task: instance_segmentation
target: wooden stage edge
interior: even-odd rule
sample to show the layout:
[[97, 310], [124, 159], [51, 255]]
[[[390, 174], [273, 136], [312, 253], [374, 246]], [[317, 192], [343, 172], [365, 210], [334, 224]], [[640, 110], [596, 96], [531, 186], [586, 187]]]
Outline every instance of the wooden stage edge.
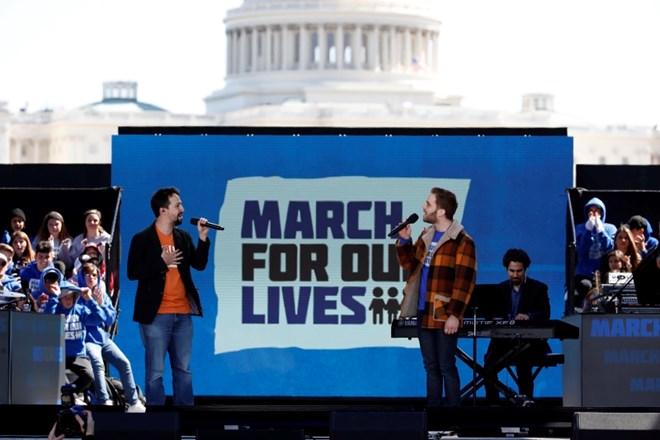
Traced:
[[[561, 398], [537, 399], [533, 407], [516, 407], [505, 403], [501, 406], [486, 406], [478, 400], [475, 405], [471, 402], [458, 408], [426, 409], [423, 399], [380, 398], [279, 398], [196, 397], [196, 404], [190, 408], [169, 405], [147, 408], [147, 412], [179, 413], [180, 428], [182, 436], [194, 436], [198, 429], [220, 429], [231, 426], [243, 429], [303, 429], [307, 436], [328, 436], [330, 429], [330, 417], [333, 412], [363, 412], [367, 418], [367, 413], [398, 412], [426, 412], [428, 431], [455, 431], [464, 437], [487, 436], [497, 437], [502, 435], [502, 428], [520, 427], [525, 429], [530, 437], [559, 438], [570, 438], [575, 413], [583, 412], [644, 414], [658, 411], [658, 408], [570, 408], [561, 406]], [[60, 407], [56, 405], [0, 405], [0, 410], [6, 423], [0, 424], [0, 436], [38, 436], [47, 434], [55, 421]], [[92, 406], [88, 407], [94, 414], [104, 412], [121, 412], [119, 407]]]

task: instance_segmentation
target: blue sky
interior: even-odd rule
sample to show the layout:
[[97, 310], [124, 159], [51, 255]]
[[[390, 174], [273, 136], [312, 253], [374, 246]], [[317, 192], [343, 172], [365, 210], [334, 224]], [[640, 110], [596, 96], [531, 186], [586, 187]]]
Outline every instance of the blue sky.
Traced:
[[[519, 110], [523, 93], [552, 93], [557, 111], [601, 124], [660, 124], [660, 67], [657, 61], [660, 43], [660, 1], [650, 0], [438, 0], [437, 5], [442, 22], [440, 44], [441, 73], [438, 82], [443, 93], [464, 96], [463, 106], [482, 109]], [[46, 108], [71, 108], [101, 100], [103, 81], [127, 80], [139, 82], [138, 96], [141, 100], [178, 113], [205, 113], [203, 97], [222, 87], [225, 70], [224, 18], [227, 9], [241, 4], [241, 0], [193, 0], [184, 2], [172, 0], [1, 0], [0, 7], [0, 101], [8, 101], [10, 111], [16, 111], [27, 104], [29, 112]]]

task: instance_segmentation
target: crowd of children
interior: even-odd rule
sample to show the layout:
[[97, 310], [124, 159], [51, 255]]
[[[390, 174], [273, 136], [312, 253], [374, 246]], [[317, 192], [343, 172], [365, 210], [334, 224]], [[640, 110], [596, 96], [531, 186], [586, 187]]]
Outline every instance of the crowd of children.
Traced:
[[101, 227], [101, 211], [90, 209], [84, 213], [84, 232], [73, 238], [68, 233], [62, 215], [54, 210], [46, 214], [36, 236], [31, 240], [25, 231], [26, 216], [21, 209], [15, 208], [10, 213], [9, 229], [0, 236], [0, 291], [3, 308], [23, 312], [59, 314], [64, 315], [66, 382], [76, 385], [77, 404], [90, 403], [104, 405], [114, 404], [108, 392], [106, 382], [106, 362], [115, 367], [119, 373], [123, 388], [127, 412], [145, 412], [145, 407], [139, 397], [130, 362], [113, 341], [107, 330], [115, 323], [117, 313], [106, 287], [111, 274], [106, 274], [104, 254], [113, 237]]

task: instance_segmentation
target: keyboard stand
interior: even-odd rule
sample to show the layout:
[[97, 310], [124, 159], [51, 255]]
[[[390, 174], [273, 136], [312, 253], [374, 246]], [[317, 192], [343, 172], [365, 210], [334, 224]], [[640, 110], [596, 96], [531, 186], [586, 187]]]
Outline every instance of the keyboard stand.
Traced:
[[512, 403], [517, 406], [530, 406], [534, 404], [532, 399], [524, 395], [517, 393], [498, 379], [497, 374], [509, 365], [509, 361], [521, 355], [533, 345], [530, 341], [526, 341], [513, 348], [503, 355], [493, 366], [494, 374], [493, 372], [494, 379], [491, 379], [486, 373], [486, 369], [466, 353], [459, 347], [457, 347], [457, 357], [473, 370], [473, 380], [461, 389], [461, 400], [464, 400], [471, 396], [475, 397], [478, 389], [485, 385], [486, 381], [490, 383], [508, 399]]

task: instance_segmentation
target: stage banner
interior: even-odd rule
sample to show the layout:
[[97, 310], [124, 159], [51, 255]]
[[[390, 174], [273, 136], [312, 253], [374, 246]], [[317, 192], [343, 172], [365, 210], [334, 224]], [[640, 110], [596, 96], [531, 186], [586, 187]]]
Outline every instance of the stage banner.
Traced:
[[[500, 258], [509, 247], [526, 248], [533, 262], [528, 275], [549, 284], [554, 319], [563, 313], [566, 189], [572, 186], [572, 139], [562, 134], [538, 135], [504, 131], [454, 134], [396, 132], [344, 133], [334, 130], [263, 132], [246, 128], [245, 133], [221, 132], [201, 135], [166, 133], [150, 134], [146, 127], [143, 134], [121, 134], [113, 137], [112, 184], [123, 188], [121, 214], [122, 258], [125, 265], [131, 236], [154, 221], [149, 198], [158, 187], [179, 187], [185, 211], [182, 228], [197, 236], [189, 217], [205, 217], [226, 229], [209, 233], [213, 244], [207, 270], [192, 273], [204, 305], [204, 317], [196, 318], [192, 365], [196, 395], [214, 396], [424, 397], [425, 377], [417, 341], [390, 337], [390, 327], [402, 299], [406, 275], [397, 264], [394, 242], [387, 233], [412, 213], [422, 214], [421, 207], [433, 186], [449, 189], [457, 195], [459, 207], [455, 217], [475, 240], [478, 257], [478, 283], [498, 282], [507, 279]], [[120, 324], [116, 341], [132, 361], [137, 383], [144, 383], [144, 353], [137, 324], [132, 321], [135, 283], [125, 278], [125, 266], [121, 275]], [[537, 396], [561, 396], [560, 368], [545, 371], [536, 381]], [[488, 340], [480, 340], [475, 354], [470, 341], [460, 340], [461, 347], [482, 362]], [[473, 371], [460, 364], [462, 381], [469, 381]], [[411, 226], [415, 239], [425, 226], [421, 220]], [[166, 389], [171, 392], [169, 370], [165, 378]]]

